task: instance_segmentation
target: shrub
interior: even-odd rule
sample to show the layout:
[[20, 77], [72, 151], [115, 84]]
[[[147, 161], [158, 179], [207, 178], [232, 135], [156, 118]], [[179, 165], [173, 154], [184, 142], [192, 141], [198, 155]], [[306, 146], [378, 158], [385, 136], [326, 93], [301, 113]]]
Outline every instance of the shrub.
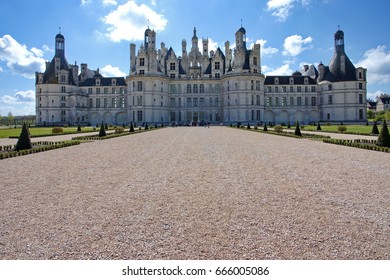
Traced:
[[274, 127], [274, 131], [279, 133], [283, 132], [283, 126], [281, 125], [277, 125]]
[[99, 137], [103, 137], [106, 136], [105, 128], [103, 122], [104, 121], [102, 121], [99, 133]]
[[52, 129], [52, 133], [55, 134], [63, 133], [63, 128], [61, 127], [53, 127]]
[[339, 132], [343, 133], [347, 131], [347, 127], [343, 125], [339, 125], [337, 128]]
[[254, 127], [254, 130], [258, 130], [258, 126], [256, 124]]
[[133, 124], [131, 121], [129, 132], [134, 132], [135, 131], [134, 128]]
[[81, 132], [81, 128], [80, 123], [78, 125], [77, 132]]
[[301, 136], [302, 136], [300, 129], [299, 123], [300, 122], [296, 121], [296, 125], [294, 133], [294, 135]]
[[382, 125], [382, 127], [379, 135], [377, 141], [377, 145], [380, 146], [385, 147], [389, 147], [390, 149], [390, 138], [389, 131], [387, 125], [386, 120], [383, 120]]
[[31, 140], [30, 139], [30, 135], [28, 127], [26, 123], [24, 123], [22, 129], [20, 136], [14, 150], [16, 151], [30, 149], [32, 148]]
[[322, 130], [320, 125], [320, 121], [319, 123], [318, 121], [316, 129], [317, 131], [321, 131]]
[[372, 129], [371, 134], [378, 135], [379, 133], [378, 126], [377, 128], [377, 123], [378, 122], [374, 121]]
[[119, 127], [115, 128], [115, 133], [118, 134], [119, 134], [124, 132], [124, 128], [122, 127]]
[[263, 129], [263, 131], [268, 131], [268, 129], [266, 124], [265, 122]]
[[148, 123], [146, 123], [145, 126], [145, 130], [148, 130], [149, 128]]

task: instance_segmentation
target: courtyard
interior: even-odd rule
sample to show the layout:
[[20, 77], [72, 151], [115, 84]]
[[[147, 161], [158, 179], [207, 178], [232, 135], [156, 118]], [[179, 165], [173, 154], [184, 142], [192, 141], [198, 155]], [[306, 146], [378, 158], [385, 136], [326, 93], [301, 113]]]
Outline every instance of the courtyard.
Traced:
[[283, 137], [224, 127], [179, 127], [163, 129], [60, 149], [0, 161], [0, 259], [390, 259], [390, 154], [323, 143], [319, 141]]

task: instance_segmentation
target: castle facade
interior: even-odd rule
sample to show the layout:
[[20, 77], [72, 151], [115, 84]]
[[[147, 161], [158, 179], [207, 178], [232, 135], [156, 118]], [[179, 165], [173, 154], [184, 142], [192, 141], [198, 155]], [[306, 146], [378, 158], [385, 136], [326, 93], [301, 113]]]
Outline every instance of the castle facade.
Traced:
[[305, 65], [301, 71], [297, 71], [288, 76], [265, 76], [261, 70], [261, 48], [258, 43], [248, 50], [246, 43], [246, 31], [242, 26], [235, 34], [235, 48], [231, 49], [229, 40], [225, 43], [224, 52], [220, 49], [209, 51], [208, 39], [202, 39], [201, 50], [195, 27], [190, 46], [187, 51], [187, 42], [183, 39], [181, 53], [177, 55], [172, 48], [167, 49], [163, 42], [157, 50], [156, 43], [156, 32], [147, 28], [144, 34], [144, 41], [136, 52], [136, 44], [130, 43], [130, 69], [128, 77], [103, 77], [98, 70], [89, 70], [87, 64], [75, 65], [69, 64], [65, 57], [65, 37], [58, 33], [55, 38], [55, 55], [51, 62], [47, 62], [45, 72], [36, 74], [36, 121], [38, 125], [72, 125], [80, 123], [94, 125], [102, 122], [119, 125], [133, 123], [165, 124], [172, 123], [184, 124], [209, 122], [213, 124], [252, 123], [292, 124], [296, 121], [305, 124], [319, 121], [332, 122], [366, 122], [366, 69], [360, 67], [356, 68], [345, 53], [343, 31], [339, 30], [334, 35], [334, 54], [328, 66], [320, 63], [317, 68], [313, 65]]

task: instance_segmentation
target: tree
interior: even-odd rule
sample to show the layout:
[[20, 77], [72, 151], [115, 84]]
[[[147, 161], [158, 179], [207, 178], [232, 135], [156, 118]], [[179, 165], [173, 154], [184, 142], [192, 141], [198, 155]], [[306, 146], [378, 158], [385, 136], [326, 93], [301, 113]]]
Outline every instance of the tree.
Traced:
[[296, 125], [294, 133], [294, 135], [301, 136], [302, 136], [300, 129], [299, 123], [300, 122], [296, 121]]
[[105, 128], [103, 122], [104, 121], [102, 121], [99, 133], [99, 137], [103, 137], [106, 136]]
[[15, 147], [15, 151], [30, 149], [32, 148], [31, 139], [30, 140], [30, 135], [27, 123], [24, 123], [19, 138]]
[[322, 130], [320, 124], [320, 122], [317, 123], [317, 128], [316, 129], [317, 131], [321, 131]]
[[377, 123], [378, 122], [374, 121], [372, 129], [371, 134], [378, 135], [379, 133], [378, 126], [377, 128]]
[[386, 121], [387, 120], [383, 120], [382, 125], [382, 127], [379, 135], [377, 141], [377, 145], [380, 146], [385, 147], [389, 147], [390, 149], [390, 136]]
[[131, 121], [129, 132], [134, 132], [135, 131], [134, 128], [133, 124]]
[[11, 125], [14, 119], [14, 117], [12, 113], [13, 112], [9, 112], [7, 117], [8, 121], [8, 125]]

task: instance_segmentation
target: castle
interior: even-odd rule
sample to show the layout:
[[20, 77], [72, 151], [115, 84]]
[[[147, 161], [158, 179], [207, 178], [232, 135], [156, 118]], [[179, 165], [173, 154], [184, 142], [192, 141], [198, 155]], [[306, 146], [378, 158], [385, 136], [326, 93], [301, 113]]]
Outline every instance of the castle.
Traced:
[[305, 65], [301, 71], [297, 71], [288, 76], [265, 76], [261, 70], [261, 47], [257, 43], [249, 50], [246, 44], [246, 30], [241, 26], [235, 34], [235, 49], [230, 48], [230, 41], [225, 42], [224, 51], [219, 48], [209, 51], [209, 39], [202, 39], [202, 50], [194, 27], [189, 53], [187, 49], [187, 42], [183, 39], [181, 52], [178, 56], [172, 48], [167, 49], [163, 42], [158, 50], [156, 46], [156, 32], [147, 28], [144, 34], [144, 41], [137, 52], [135, 44], [130, 43], [130, 69], [128, 77], [103, 77], [98, 70], [89, 70], [87, 64], [73, 65], [68, 63], [65, 56], [65, 37], [58, 33], [55, 38], [55, 55], [51, 62], [47, 62], [45, 72], [36, 74], [36, 121], [38, 125], [74, 125], [79, 123], [94, 125], [103, 123], [119, 125], [133, 123], [165, 124], [172, 123], [183, 124], [209, 122], [213, 124], [248, 123], [257, 123], [292, 124], [296, 121], [305, 124], [319, 121], [332, 122], [366, 122], [366, 69], [354, 66], [346, 54], [344, 44], [344, 31], [338, 30], [334, 36], [334, 54], [328, 66], [320, 63], [317, 68], [313, 65]]

